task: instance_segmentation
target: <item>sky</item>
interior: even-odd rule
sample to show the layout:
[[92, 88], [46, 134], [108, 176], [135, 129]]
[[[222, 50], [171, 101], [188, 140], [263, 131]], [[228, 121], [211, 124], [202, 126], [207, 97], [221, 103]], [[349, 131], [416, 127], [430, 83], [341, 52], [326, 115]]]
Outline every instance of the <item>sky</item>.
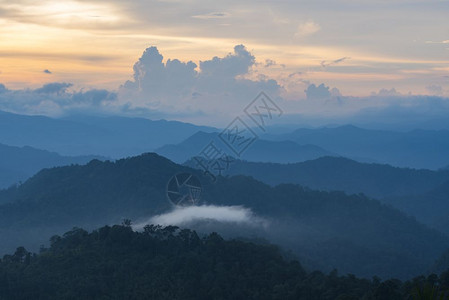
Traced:
[[236, 114], [262, 90], [282, 104], [287, 112], [327, 116], [355, 114], [367, 109], [403, 106], [406, 110], [414, 106], [416, 111], [429, 108], [429, 100], [435, 112], [448, 107], [445, 100], [449, 93], [449, 1], [361, 0], [357, 1], [343, 0], [200, 1], [196, 0], [129, 1], [51, 0], [36, 1], [24, 0], [0, 1], [0, 106], [0, 110], [31, 114], [61, 115], [75, 111], [102, 111], [186, 120], [195, 122], [224, 124], [229, 117]]

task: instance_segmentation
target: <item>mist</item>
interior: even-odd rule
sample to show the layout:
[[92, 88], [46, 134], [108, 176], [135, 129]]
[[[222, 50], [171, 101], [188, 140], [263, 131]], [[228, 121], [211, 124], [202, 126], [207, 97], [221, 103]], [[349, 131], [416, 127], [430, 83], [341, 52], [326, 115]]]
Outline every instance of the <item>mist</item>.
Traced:
[[202, 222], [222, 223], [240, 225], [247, 225], [256, 227], [268, 227], [269, 223], [266, 219], [256, 216], [251, 209], [240, 206], [225, 206], [204, 205], [200, 206], [176, 207], [174, 209], [166, 213], [154, 216], [143, 222], [140, 222], [134, 225], [134, 229], [138, 230], [143, 228], [146, 224], [156, 224], [166, 226], [170, 225], [177, 226], [187, 226], [195, 223]]

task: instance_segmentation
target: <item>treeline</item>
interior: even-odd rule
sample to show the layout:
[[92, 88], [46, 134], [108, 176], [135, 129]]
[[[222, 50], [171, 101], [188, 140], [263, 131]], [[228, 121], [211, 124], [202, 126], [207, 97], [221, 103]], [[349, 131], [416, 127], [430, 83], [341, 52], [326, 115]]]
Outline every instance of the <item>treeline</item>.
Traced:
[[164, 227], [149, 225], [141, 232], [134, 231], [128, 221], [121, 225], [106, 226], [89, 233], [83, 229], [75, 228], [62, 236], [52, 236], [49, 248], [41, 248], [40, 254], [33, 254], [20, 246], [13, 255], [5, 255], [0, 262], [0, 299], [283, 299], [383, 299], [440, 299], [445, 293], [449, 295], [449, 270], [439, 275], [421, 276], [405, 282], [394, 279], [383, 281], [376, 277], [371, 280], [358, 278], [353, 275], [340, 276], [336, 271], [326, 274], [317, 271], [308, 273], [297, 261], [290, 261], [283, 257], [277, 247], [236, 240], [225, 240], [216, 232], [201, 238], [193, 231], [172, 226]]

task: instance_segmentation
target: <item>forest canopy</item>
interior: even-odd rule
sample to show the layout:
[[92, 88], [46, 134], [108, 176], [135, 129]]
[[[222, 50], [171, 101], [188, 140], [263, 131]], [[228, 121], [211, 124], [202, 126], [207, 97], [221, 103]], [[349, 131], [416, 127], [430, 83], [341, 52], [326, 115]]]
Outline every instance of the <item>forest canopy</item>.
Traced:
[[34, 254], [19, 246], [13, 255], [5, 255], [0, 262], [0, 299], [383, 299], [434, 299], [425, 297], [447, 294], [449, 290], [449, 270], [439, 275], [420, 276], [405, 282], [395, 279], [382, 281], [376, 277], [370, 280], [357, 278], [353, 275], [339, 276], [337, 269], [327, 274], [317, 271], [307, 271], [296, 261], [287, 259], [276, 246], [232, 239], [227, 241], [215, 232], [201, 237], [194, 231], [173, 226], [162, 227], [148, 224], [141, 232], [133, 231], [129, 221], [121, 225], [107, 226], [89, 232], [77, 227], [61, 236], [52, 236], [50, 247], [41, 249], [39, 254]]

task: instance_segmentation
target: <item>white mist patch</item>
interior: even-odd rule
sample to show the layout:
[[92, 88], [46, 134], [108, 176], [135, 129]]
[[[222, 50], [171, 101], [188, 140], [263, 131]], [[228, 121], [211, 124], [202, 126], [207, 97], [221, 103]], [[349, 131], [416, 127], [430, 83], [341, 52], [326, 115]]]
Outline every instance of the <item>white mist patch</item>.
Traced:
[[241, 206], [225, 206], [203, 205], [199, 206], [177, 207], [167, 213], [151, 217], [147, 222], [143, 222], [135, 225], [134, 228], [138, 230], [149, 224], [156, 224], [166, 226], [170, 225], [181, 226], [203, 221], [210, 221], [224, 223], [230, 223], [246, 225], [261, 226], [265, 227], [269, 224], [266, 220], [258, 217], [253, 213], [251, 209], [245, 208]]

